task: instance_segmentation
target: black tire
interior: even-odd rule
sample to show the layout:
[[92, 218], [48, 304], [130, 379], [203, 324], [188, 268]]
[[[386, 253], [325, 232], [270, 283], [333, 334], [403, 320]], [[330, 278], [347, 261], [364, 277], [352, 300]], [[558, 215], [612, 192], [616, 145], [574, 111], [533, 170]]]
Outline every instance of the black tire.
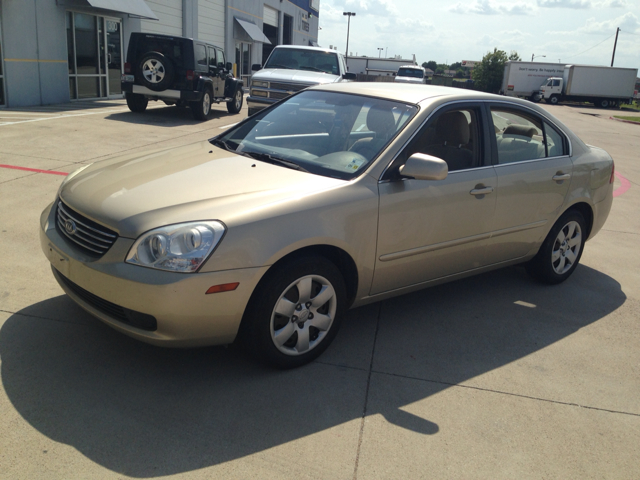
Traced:
[[611, 105], [611, 103], [609, 99], [601, 99], [597, 101], [596, 106], [600, 107], [601, 108], [609, 108]]
[[132, 92], [126, 92], [125, 96], [127, 105], [132, 112], [141, 113], [145, 111], [148, 105], [148, 99], [143, 96], [143, 95], [131, 93]]
[[243, 103], [243, 91], [241, 87], [237, 87], [235, 94], [234, 92], [233, 100], [227, 103], [227, 109], [229, 113], [234, 114], [239, 113], [242, 107]]
[[[278, 266], [261, 281], [255, 291], [244, 314], [238, 340], [252, 356], [275, 367], [286, 369], [301, 366], [315, 359], [325, 351], [337, 334], [346, 304], [346, 289], [342, 275], [333, 263], [322, 257], [311, 256], [297, 258]], [[307, 281], [309, 286], [307, 298], [300, 302], [301, 289], [298, 284], [307, 285]], [[276, 311], [276, 305], [284, 305], [285, 313], [281, 314]], [[322, 296], [323, 305], [314, 305], [312, 301]], [[317, 326], [322, 324], [328, 328], [323, 330]], [[276, 345], [278, 336], [282, 341]]]
[[[543, 283], [556, 284], [563, 282], [575, 271], [581, 257], [586, 239], [586, 223], [581, 213], [575, 210], [569, 210], [562, 215], [554, 225], [534, 258], [526, 264], [526, 270], [533, 278]], [[563, 237], [565, 241], [561, 242]]]
[[193, 117], [197, 120], [202, 121], [206, 121], [211, 110], [212, 96], [212, 92], [210, 88], [206, 88], [203, 93], [202, 97], [199, 101], [193, 102], [190, 105], [192, 112]]
[[559, 104], [558, 103], [559, 101], [559, 97], [557, 95], [553, 95], [546, 101], [549, 103], [553, 105]]
[[138, 65], [136, 78], [146, 87], [154, 91], [162, 91], [168, 89], [172, 84], [174, 78], [175, 70], [172, 62], [162, 54], [157, 52], [149, 52], [142, 57]]

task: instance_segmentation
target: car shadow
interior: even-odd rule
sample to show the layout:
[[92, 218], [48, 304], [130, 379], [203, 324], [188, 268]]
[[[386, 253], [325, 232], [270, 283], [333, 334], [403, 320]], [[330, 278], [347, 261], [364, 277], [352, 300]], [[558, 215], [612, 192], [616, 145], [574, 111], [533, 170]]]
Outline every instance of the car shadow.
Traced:
[[[158, 102], [157, 107], [154, 103], [150, 101], [149, 106], [154, 108], [149, 108], [142, 113], [136, 113], [129, 111], [113, 113], [105, 117], [105, 119], [115, 121], [143, 125], [150, 125], [164, 127], [176, 127], [200, 124], [205, 125], [208, 123], [193, 119], [191, 108], [164, 105]], [[231, 123], [238, 122], [246, 117], [246, 113], [232, 114], [227, 111], [226, 104], [222, 103], [218, 104], [214, 103], [211, 107], [211, 111], [208, 118], [209, 121], [228, 117]]]
[[[0, 330], [1, 378], [5, 392], [19, 414], [39, 432], [57, 442], [71, 445], [91, 460], [112, 471], [139, 478], [169, 475], [196, 470], [261, 452], [361, 418], [368, 388], [372, 348], [375, 343], [374, 373], [404, 369], [419, 368], [416, 378], [430, 378], [418, 389], [403, 393], [402, 402], [370, 400], [366, 415], [380, 414], [396, 425], [425, 435], [438, 434], [437, 419], [424, 419], [400, 409], [407, 404], [424, 399], [461, 382], [506, 365], [561, 340], [611, 313], [627, 301], [618, 281], [582, 264], [568, 282], [553, 288], [532, 283], [521, 269], [512, 267], [351, 310], [335, 343], [317, 362], [295, 370], [277, 371], [250, 361], [233, 346], [182, 350], [155, 348], [122, 335], [89, 316], [63, 295], [29, 306], [7, 319]], [[514, 303], [514, 299], [530, 302], [537, 308], [526, 308]]]

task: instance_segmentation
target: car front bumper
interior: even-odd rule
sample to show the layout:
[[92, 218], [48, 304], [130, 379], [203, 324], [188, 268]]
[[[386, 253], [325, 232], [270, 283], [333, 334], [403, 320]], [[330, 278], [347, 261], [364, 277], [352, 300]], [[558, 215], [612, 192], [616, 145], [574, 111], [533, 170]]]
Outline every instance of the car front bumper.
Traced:
[[247, 107], [255, 113], [260, 110], [280, 101], [279, 99], [272, 99], [261, 97], [249, 96], [247, 99]]
[[[88, 312], [117, 330], [139, 340], [159, 346], [176, 347], [187, 347], [230, 343], [235, 339], [245, 308], [254, 289], [268, 267], [249, 268], [206, 273], [184, 274], [163, 271], [127, 264], [123, 261], [134, 240], [119, 237], [106, 254], [98, 260], [83, 255], [75, 248], [70, 246], [55, 227], [55, 208], [53, 203], [42, 212], [40, 234], [41, 248], [53, 267], [54, 276], [67, 295]], [[113, 314], [113, 306], [146, 318], [154, 317], [157, 325], [155, 330], [140, 328]], [[237, 290], [213, 294], [204, 294], [211, 286], [239, 282]]]

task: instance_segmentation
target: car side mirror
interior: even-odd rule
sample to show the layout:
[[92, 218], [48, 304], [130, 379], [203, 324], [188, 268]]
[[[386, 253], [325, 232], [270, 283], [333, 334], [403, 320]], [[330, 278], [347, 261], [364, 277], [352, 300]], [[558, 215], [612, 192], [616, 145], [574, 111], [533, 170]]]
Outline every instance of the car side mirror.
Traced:
[[415, 153], [409, 157], [409, 158], [404, 165], [400, 167], [399, 171], [402, 176], [407, 177], [411, 177], [418, 180], [445, 180], [448, 174], [448, 164], [443, 160], [433, 156], [419, 153]]
[[226, 65], [226, 71], [227, 69], [230, 73], [233, 69], [233, 64], [231, 62], [227, 62]]
[[357, 79], [357, 75], [354, 73], [347, 73], [343, 74], [342, 78], [348, 80], [355, 80]]
[[253, 64], [251, 68], [252, 71], [256, 71], [261, 70], [262, 66], [261, 64]]

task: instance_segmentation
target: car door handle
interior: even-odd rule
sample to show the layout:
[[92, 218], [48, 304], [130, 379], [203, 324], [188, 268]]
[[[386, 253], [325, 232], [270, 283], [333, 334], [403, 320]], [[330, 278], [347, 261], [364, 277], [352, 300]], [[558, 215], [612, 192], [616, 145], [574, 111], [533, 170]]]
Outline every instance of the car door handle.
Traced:
[[488, 194], [493, 192], [493, 187], [489, 186], [487, 187], [476, 188], [472, 189], [469, 193], [475, 196]]
[[561, 173], [554, 175], [552, 178], [554, 181], [559, 182], [570, 179], [571, 175], [569, 174], [559, 174]]

